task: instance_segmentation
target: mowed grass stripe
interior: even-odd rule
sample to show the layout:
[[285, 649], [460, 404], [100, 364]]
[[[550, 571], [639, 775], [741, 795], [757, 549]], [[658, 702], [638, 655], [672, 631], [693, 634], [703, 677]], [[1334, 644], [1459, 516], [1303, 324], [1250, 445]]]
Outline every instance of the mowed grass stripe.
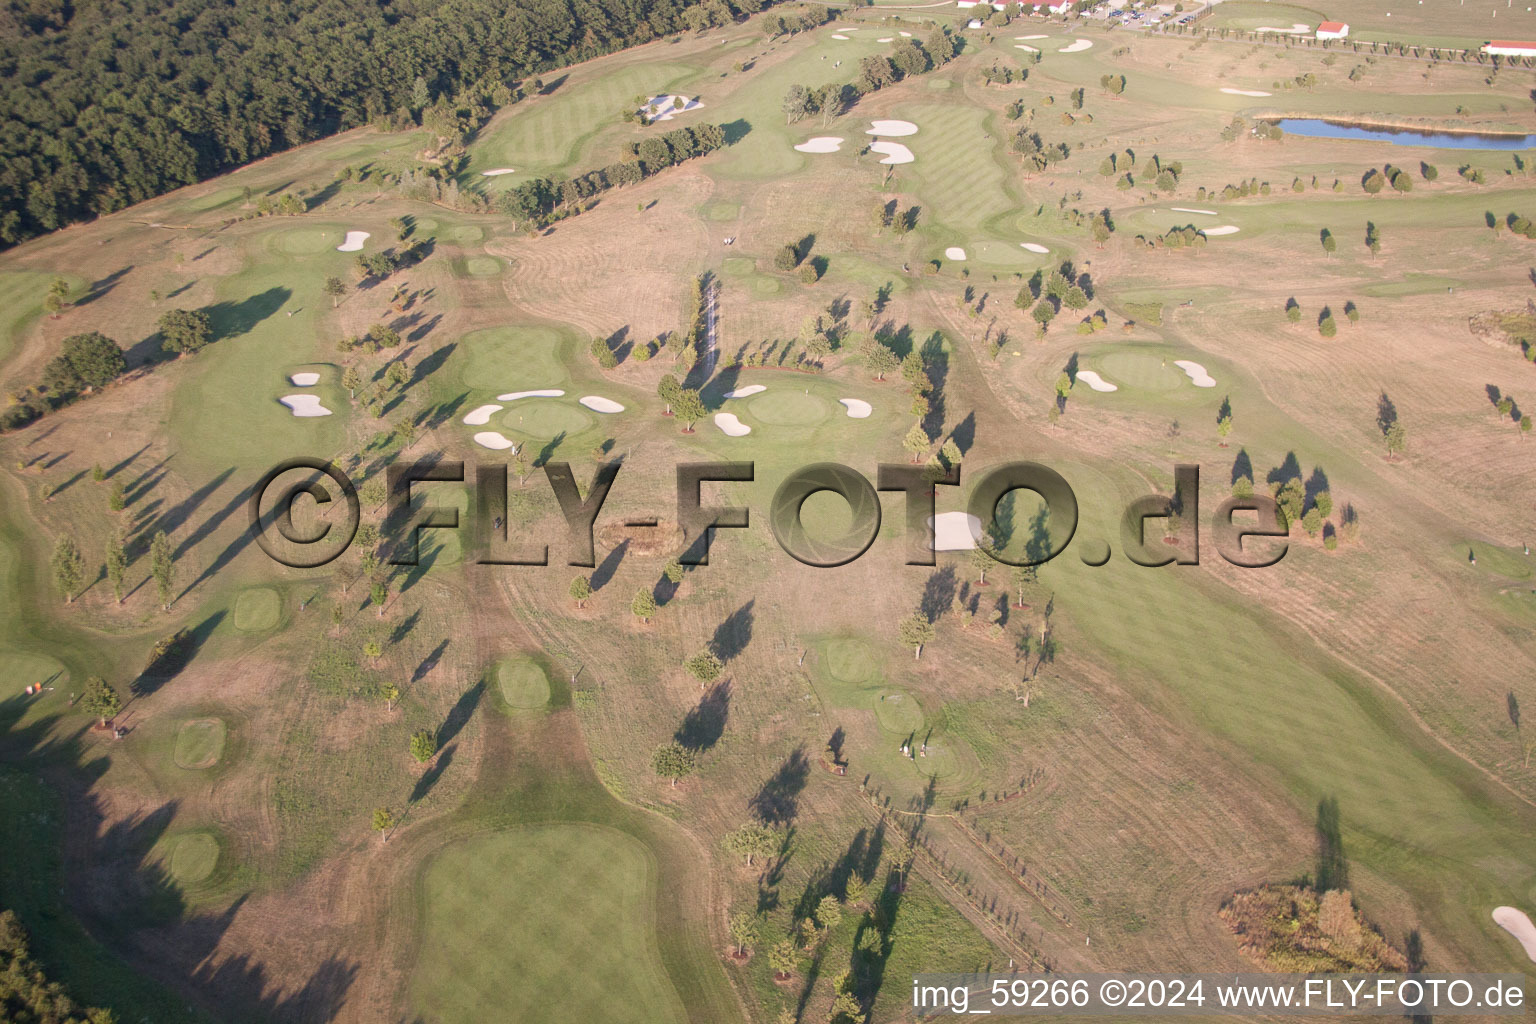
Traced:
[[997, 159], [994, 141], [986, 139], [986, 112], [978, 109], [958, 109], [952, 106], [921, 106], [903, 114], [919, 126], [919, 134], [899, 140], [914, 150], [915, 163], [898, 169], [898, 174], [915, 171], [923, 182], [918, 191], [924, 200], [923, 221], [930, 226], [936, 218], [945, 226], [963, 232], [979, 231], [985, 221], [1010, 209], [1014, 204], [1010, 198], [1004, 169]]

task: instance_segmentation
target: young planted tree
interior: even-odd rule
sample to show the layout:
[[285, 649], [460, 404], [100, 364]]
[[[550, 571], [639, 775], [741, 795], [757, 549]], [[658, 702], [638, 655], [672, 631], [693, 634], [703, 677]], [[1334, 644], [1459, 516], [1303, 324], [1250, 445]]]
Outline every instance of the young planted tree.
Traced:
[[1394, 457], [1401, 454], [1406, 448], [1406, 430], [1400, 422], [1393, 422], [1384, 433], [1384, 440], [1388, 455]]
[[682, 389], [678, 380], [673, 374], [664, 374], [658, 385], [658, 395], [664, 402], [666, 407], [665, 414], [669, 416], [673, 414], [673, 405]]
[[432, 759], [438, 750], [436, 734], [429, 730], [423, 729], [412, 733], [410, 740], [410, 754], [419, 762], [424, 763]]
[[915, 660], [920, 658], [923, 646], [932, 642], [935, 636], [934, 626], [924, 615], [916, 612], [901, 620], [898, 627], [899, 638], [902, 643], [913, 648]]
[[72, 539], [64, 535], [57, 543], [52, 556], [51, 566], [55, 583], [64, 594], [66, 603], [72, 603], [83, 582], [84, 574], [84, 564], [82, 555]]
[[370, 588], [370, 599], [377, 609], [377, 614], [380, 619], [384, 617], [389, 591], [389, 586], [387, 578], [380, 577], [373, 581]]
[[969, 555], [969, 562], [971, 567], [978, 575], [977, 582], [979, 586], [986, 586], [986, 573], [994, 565], [995, 560], [990, 553], [984, 541], [972, 549]]
[[391, 683], [387, 683], [380, 687], [379, 694], [386, 702], [386, 707], [387, 711], [393, 711], [395, 704], [401, 697], [401, 691], [398, 685]]
[[583, 575], [578, 575], [572, 581], [569, 588], [569, 594], [578, 608], [583, 608], [590, 598], [592, 591], [589, 578]]
[[745, 957], [749, 949], [757, 940], [760, 928], [760, 917], [746, 911], [738, 911], [731, 916], [729, 926], [734, 945], [735, 955], [739, 958]]
[[104, 727], [120, 710], [122, 706], [120, 698], [116, 691], [100, 677], [90, 677], [87, 682], [80, 701], [82, 708], [98, 718]]
[[117, 603], [121, 604], [125, 595], [125, 576], [128, 563], [125, 547], [120, 533], [114, 532], [108, 543], [106, 554], [106, 569], [107, 577]]
[[685, 570], [678, 558], [675, 557], [670, 559], [664, 566], [663, 573], [666, 579], [674, 585], [679, 585], [683, 580], [685, 574]]
[[332, 276], [327, 278], [323, 286], [324, 293], [333, 299], [333, 309], [338, 305], [341, 298], [347, 291], [347, 286], [340, 278]]
[[[768, 952], [769, 964], [775, 978], [780, 981], [788, 980], [797, 973], [801, 957], [797, 946], [793, 939], [786, 937], [774, 945]], [[795, 1019], [791, 1013], [791, 1022]]]
[[697, 389], [684, 389], [680, 388], [672, 403], [674, 413], [677, 419], [684, 424], [683, 433], [692, 433], [696, 423], [708, 413]]
[[163, 611], [168, 611], [171, 604], [175, 573], [174, 554], [168, 538], [164, 531], [157, 531], [152, 540], [150, 548], [151, 568], [151, 575], [155, 583]]
[[183, 356], [195, 354], [208, 343], [212, 335], [211, 321], [207, 313], [200, 310], [172, 309], [161, 315], [157, 324], [164, 350]]
[[654, 751], [651, 761], [652, 770], [660, 777], [669, 779], [674, 788], [678, 781], [691, 773], [696, 767], [695, 757], [692, 751], [674, 741], [660, 746]]
[[744, 858], [748, 867], [752, 866], [756, 857], [767, 857], [778, 847], [780, 840], [779, 834], [769, 826], [756, 822], [748, 822], [724, 836], [722, 844], [727, 851]]
[[910, 455], [910, 461], [915, 464], [921, 462], [932, 442], [930, 437], [921, 424], [917, 422], [909, 431], [903, 441], [903, 446]]
[[362, 387], [364, 383], [363, 376], [356, 365], [349, 364], [343, 372], [341, 380], [342, 384], [349, 392], [349, 399], [356, 400], [358, 389]]
[[716, 680], [723, 671], [724, 666], [720, 658], [711, 651], [706, 649], [699, 652], [687, 659], [684, 663], [685, 669], [696, 679], [705, 684]]
[[1024, 596], [1026, 588], [1037, 582], [1038, 576], [1037, 567], [1032, 565], [1015, 566], [1012, 572], [1012, 581], [1016, 596], [1015, 608], [1021, 609], [1025, 607]]
[[835, 894], [826, 894], [818, 903], [814, 912], [814, 916], [819, 927], [824, 931], [829, 932], [837, 927], [842, 918], [842, 905]]
[[631, 604], [631, 612], [644, 623], [649, 623], [650, 619], [655, 615], [657, 608], [653, 594], [649, 588], [640, 588], [636, 593]]
[[381, 806], [375, 808], [372, 813], [372, 828], [381, 834], [381, 841], [387, 843], [389, 831], [394, 827], [396, 820], [392, 812], [386, 807]]
[[68, 300], [69, 288], [68, 283], [61, 277], [55, 277], [51, 282], [48, 290], [43, 301], [44, 308], [51, 318], [56, 319], [69, 304]]

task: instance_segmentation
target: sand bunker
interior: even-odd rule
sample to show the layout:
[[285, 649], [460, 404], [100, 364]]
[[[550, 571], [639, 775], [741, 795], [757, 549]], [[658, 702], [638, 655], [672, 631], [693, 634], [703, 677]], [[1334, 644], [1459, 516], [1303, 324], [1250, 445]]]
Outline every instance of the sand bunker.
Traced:
[[881, 43], [888, 43], [894, 41], [894, 37], [880, 37], [877, 41]]
[[1191, 208], [1172, 207], [1173, 212], [1179, 212], [1213, 216], [1217, 215], [1217, 212], [1203, 209]]
[[743, 436], [752, 432], [750, 426], [743, 424], [735, 414], [729, 413], [717, 413], [713, 418], [715, 424], [721, 431], [730, 436]]
[[1014, 47], [1023, 51], [1037, 53], [1041, 51], [1038, 48], [1025, 44], [1014, 44]]
[[1093, 42], [1085, 39], [1078, 39], [1069, 45], [1060, 49], [1058, 52], [1063, 53], [1071, 53], [1080, 52], [1088, 49], [1093, 46]]
[[843, 138], [839, 137], [814, 137], [801, 144], [792, 147], [797, 151], [807, 153], [829, 153], [839, 151]]
[[887, 155], [879, 162], [883, 164], [903, 164], [913, 162], [915, 158], [911, 151], [903, 144], [885, 141], [878, 141], [870, 145], [870, 150]]
[[[668, 121], [676, 114], [690, 112], [704, 106], [701, 102], [678, 95], [662, 95], [651, 98], [640, 111], [651, 121]], [[683, 100], [683, 105], [679, 108], [676, 103]]]
[[561, 397], [566, 393], [559, 389], [545, 389], [539, 390], [520, 391], [498, 395], [497, 400], [503, 402], [508, 402], [531, 397]]
[[963, 261], [967, 259], [966, 251], [960, 247], [947, 247], [944, 254], [946, 258], [953, 261]]
[[844, 34], [838, 33], [834, 33], [831, 38], [839, 40], [848, 40], [852, 38]]
[[850, 398], [844, 398], [838, 400], [847, 410], [847, 417], [852, 418], [868, 418], [872, 412], [872, 406], [866, 401]]
[[1514, 907], [1500, 906], [1492, 911], [1493, 920], [1518, 940], [1531, 960], [1536, 963], [1536, 925], [1526, 913]]
[[1223, 225], [1210, 228], [1202, 229], [1202, 233], [1208, 236], [1219, 236], [1235, 234], [1239, 232], [1240, 228], [1232, 225]]
[[626, 408], [622, 405], [609, 399], [598, 396], [583, 396], [578, 400], [581, 405], [596, 412], [608, 414], [622, 412]]
[[488, 424], [491, 414], [502, 409], [503, 405], [493, 404], [480, 405], [462, 418], [462, 422], [467, 425], [483, 425]]
[[346, 252], [354, 252], [362, 250], [364, 241], [370, 237], [370, 232], [353, 230], [346, 233], [344, 242], [337, 247], [337, 251]]
[[1205, 388], [1216, 387], [1216, 380], [1210, 376], [1202, 365], [1197, 362], [1186, 360], [1176, 360], [1174, 365], [1182, 369], [1191, 380], [1195, 386]]
[[495, 450], [504, 450], [516, 448], [515, 443], [496, 431], [474, 433], [473, 438], [474, 442], [488, 449]]
[[481, 172], [483, 176], [492, 177], [515, 173], [515, 169], [511, 168], [498, 168]]
[[871, 121], [872, 127], [866, 131], [866, 134], [889, 137], [903, 137], [916, 134], [919, 127], [910, 121], [885, 119]]
[[1254, 90], [1246, 90], [1228, 87], [1224, 87], [1219, 90], [1224, 94], [1252, 97], [1269, 97], [1272, 95], [1270, 92]]
[[332, 411], [324, 407], [317, 396], [305, 394], [298, 394], [281, 397], [279, 401], [290, 409], [295, 417], [307, 418], [312, 417], [320, 417], [332, 415]]
[[316, 372], [301, 372], [290, 375], [291, 382], [296, 386], [305, 387], [313, 386], [319, 383], [320, 374]]
[[1076, 380], [1087, 384], [1089, 388], [1097, 392], [1114, 392], [1118, 390], [1118, 386], [1104, 380], [1097, 372], [1090, 370], [1079, 370], [1076, 375]]
[[970, 550], [975, 548], [981, 539], [981, 522], [977, 517], [964, 512], [947, 512], [928, 519], [928, 525], [934, 532], [934, 546], [936, 551]]
[[1030, 41], [1048, 38], [1048, 36], [1044, 34], [1035, 34], [1031, 35], [1027, 35], [1015, 37], [1016, 40]]
[[900, 31], [899, 34], [903, 37], [911, 38], [913, 34], [909, 32], [905, 31]]
[[1253, 30], [1257, 32], [1266, 32], [1290, 34], [1311, 34], [1312, 30], [1310, 25], [1303, 23], [1294, 23], [1291, 27], [1287, 28], [1264, 26], [1259, 27]]
[[766, 387], [762, 385], [758, 385], [754, 384], [741, 388], [726, 392], [723, 397], [729, 399], [743, 398], [766, 391]]
[[1046, 254], [1050, 252], [1048, 248], [1037, 243], [1027, 242], [1020, 243], [1021, 247], [1030, 252], [1040, 254]]

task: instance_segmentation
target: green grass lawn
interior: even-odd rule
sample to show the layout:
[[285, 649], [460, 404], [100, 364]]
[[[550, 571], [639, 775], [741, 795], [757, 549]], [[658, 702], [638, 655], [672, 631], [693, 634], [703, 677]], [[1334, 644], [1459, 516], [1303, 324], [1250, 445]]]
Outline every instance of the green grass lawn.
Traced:
[[550, 696], [550, 687], [548, 678], [542, 666], [532, 659], [517, 658], [504, 661], [497, 667], [497, 678], [501, 694], [508, 705], [518, 709], [538, 709], [547, 706]]
[[219, 859], [219, 844], [215, 836], [208, 832], [198, 831], [171, 836], [164, 842], [169, 851], [165, 861], [167, 873], [178, 886], [189, 887], [202, 883], [212, 875]]
[[273, 629], [280, 622], [282, 602], [281, 598], [275, 590], [265, 587], [253, 587], [243, 591], [237, 596], [233, 616], [235, 628], [248, 632], [263, 632]]
[[412, 1002], [427, 1021], [470, 1022], [500, 1019], [617, 1024], [655, 1024], [686, 1019], [685, 1011], [655, 952], [656, 875], [650, 854], [638, 840], [618, 830], [591, 825], [551, 824], [473, 836], [449, 846], [428, 865], [420, 882], [420, 902], [425, 918], [423, 941], [411, 982]]
[[227, 737], [227, 727], [223, 719], [211, 717], [194, 719], [183, 722], [177, 731], [173, 757], [179, 767], [190, 770], [201, 770], [214, 766], [222, 757]]

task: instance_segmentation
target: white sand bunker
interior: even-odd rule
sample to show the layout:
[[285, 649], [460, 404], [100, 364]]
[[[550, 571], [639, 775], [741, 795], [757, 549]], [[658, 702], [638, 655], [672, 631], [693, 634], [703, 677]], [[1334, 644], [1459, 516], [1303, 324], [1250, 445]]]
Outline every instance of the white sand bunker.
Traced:
[[838, 33], [834, 33], [830, 38], [847, 41], [852, 38], [844, 34]]
[[320, 374], [316, 372], [301, 372], [290, 375], [290, 380], [295, 386], [306, 387], [317, 385], [320, 379]]
[[880, 37], [877, 41], [881, 43], [888, 43], [894, 41], [894, 37]]
[[1218, 212], [1209, 210], [1194, 208], [1171, 207], [1174, 212], [1179, 212], [1212, 216], [1216, 216]]
[[801, 144], [792, 147], [797, 151], [805, 153], [829, 153], [839, 151], [843, 138], [839, 137], [814, 137]]
[[496, 431], [474, 433], [473, 441], [483, 447], [493, 450], [504, 450], [516, 448], [515, 443]]
[[491, 177], [500, 176], [508, 174], [515, 173], [515, 169], [511, 168], [498, 168], [481, 172], [482, 176]]
[[966, 251], [960, 247], [947, 247], [944, 254], [947, 259], [954, 261], [965, 261], [967, 257]]
[[1093, 46], [1093, 42], [1085, 39], [1078, 39], [1069, 45], [1059, 50], [1060, 53], [1071, 53], [1080, 52], [1088, 49]]
[[981, 540], [982, 533], [980, 519], [966, 512], [947, 512], [928, 519], [928, 524], [934, 532], [934, 546], [936, 551], [970, 550], [975, 548]]
[[1241, 231], [1239, 227], [1231, 225], [1223, 225], [1210, 228], [1202, 229], [1202, 233], [1208, 236], [1221, 236], [1235, 234]]
[[899, 143], [884, 141], [878, 141], [870, 145], [870, 150], [887, 155], [879, 162], [883, 164], [904, 164], [913, 162], [915, 158], [909, 148]]
[[903, 37], [911, 38], [913, 34], [909, 32], [905, 31], [900, 31], [899, 34]]
[[640, 111], [651, 121], [668, 121], [676, 114], [690, 112], [704, 106], [701, 102], [679, 95], [661, 95], [651, 98]]
[[741, 388], [726, 392], [723, 397], [729, 399], [743, 398], [766, 391], [766, 386], [754, 384]]
[[715, 424], [722, 432], [730, 436], [743, 436], [751, 433], [751, 427], [741, 422], [735, 414], [729, 413], [717, 413], [713, 418]]
[[866, 401], [850, 398], [843, 398], [838, 400], [847, 410], [847, 417], [852, 418], [868, 418], [872, 413], [872, 406]]
[[332, 415], [332, 410], [324, 407], [317, 396], [305, 394], [297, 394], [281, 397], [279, 401], [290, 409], [295, 417], [307, 418], [312, 417], [320, 417]]
[[1200, 363], [1187, 360], [1176, 360], [1175, 365], [1184, 371], [1191, 380], [1195, 386], [1205, 388], [1216, 387], [1216, 380], [1211, 377]]
[[1014, 44], [1014, 47], [1023, 51], [1037, 53], [1041, 51], [1038, 48], [1025, 44]]
[[1224, 94], [1252, 97], [1269, 97], [1273, 94], [1265, 91], [1251, 90], [1246, 90], [1228, 87], [1224, 87], [1219, 90]]
[[1292, 34], [1311, 34], [1312, 30], [1310, 25], [1305, 23], [1294, 23], [1291, 27], [1287, 28], [1264, 26], [1259, 27], [1252, 31]]
[[1048, 38], [1048, 36], [1044, 34], [1034, 34], [1030, 35], [1027, 35], [1015, 37], [1016, 40], [1030, 41]]
[[1038, 254], [1047, 254], [1051, 251], [1045, 246], [1037, 243], [1029, 242], [1020, 243], [1021, 247], [1030, 252]]
[[347, 232], [343, 243], [337, 247], [337, 251], [346, 252], [354, 252], [362, 250], [365, 239], [371, 237], [369, 232], [353, 230]]
[[462, 422], [467, 425], [486, 425], [489, 421], [490, 415], [502, 409], [503, 405], [493, 404], [480, 405], [462, 418]]
[[623, 412], [626, 407], [614, 401], [600, 396], [583, 396], [578, 400], [581, 405], [596, 412], [608, 414]]
[[1536, 925], [1526, 913], [1514, 907], [1500, 906], [1491, 911], [1493, 920], [1518, 940], [1531, 960], [1536, 963]]
[[522, 391], [503, 394], [497, 396], [498, 401], [505, 402], [515, 401], [520, 399], [534, 397], [561, 397], [566, 393], [560, 389], [545, 389], [537, 390]]
[[1079, 370], [1076, 375], [1076, 380], [1087, 384], [1089, 388], [1097, 392], [1114, 392], [1118, 390], [1118, 386], [1104, 380], [1097, 372], [1090, 370]]
[[918, 126], [911, 122], [902, 120], [878, 119], [871, 122], [872, 127], [866, 130], [866, 134], [889, 137], [903, 137], [913, 135], [918, 132]]

